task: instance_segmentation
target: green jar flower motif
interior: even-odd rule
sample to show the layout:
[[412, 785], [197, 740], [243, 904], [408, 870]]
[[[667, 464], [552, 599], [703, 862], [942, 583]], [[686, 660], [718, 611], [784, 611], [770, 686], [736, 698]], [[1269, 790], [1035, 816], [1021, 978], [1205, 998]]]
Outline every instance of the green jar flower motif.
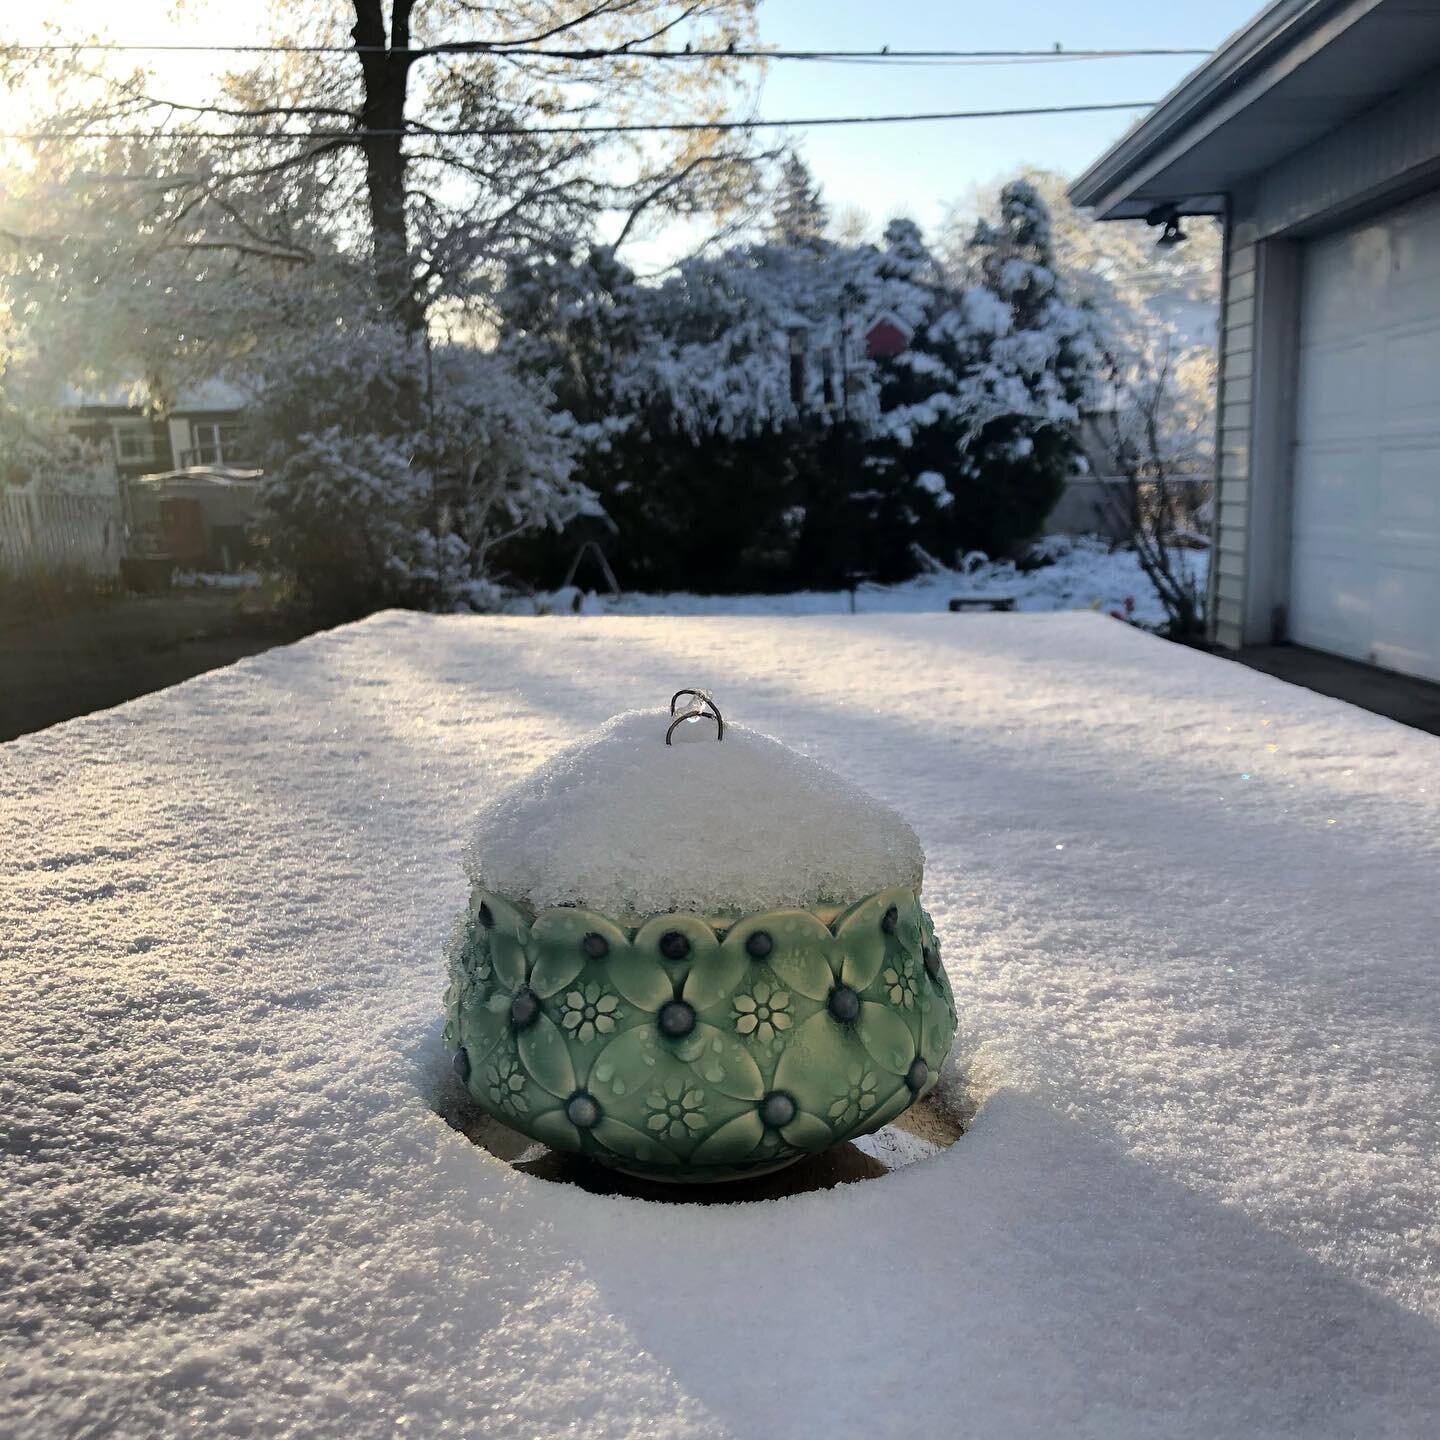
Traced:
[[882, 979], [886, 985], [890, 1002], [905, 1009], [913, 1008], [916, 1002], [916, 980], [914, 962], [908, 957], [898, 964], [886, 967], [882, 974]]
[[881, 1127], [935, 1088], [955, 1029], [954, 998], [930, 922], [913, 889], [894, 886], [841, 910], [784, 908], [727, 918], [678, 912], [620, 920], [583, 906], [560, 906], [537, 912], [478, 885], [452, 942], [444, 1035], [456, 1073], [476, 1103], [543, 1144], [654, 1178], [711, 1181], [758, 1173]]
[[604, 990], [600, 984], [593, 982], [566, 993], [561, 1013], [561, 1026], [577, 1041], [585, 1044], [599, 1035], [608, 1034], [614, 1030], [618, 1014], [619, 1000], [614, 993]]
[[850, 1068], [846, 1075], [847, 1089], [830, 1105], [828, 1113], [831, 1121], [838, 1126], [847, 1128], [866, 1116], [877, 1104], [877, 1075], [872, 1071], [857, 1065]]
[[789, 1029], [792, 1022], [788, 1012], [791, 998], [787, 991], [771, 987], [762, 981], [755, 984], [750, 992], [737, 995], [734, 1002], [735, 1029], [742, 1035], [751, 1036], [765, 1044], [771, 1042], [779, 1032]]
[[529, 1107], [525, 1097], [526, 1077], [516, 1056], [512, 1053], [499, 1056], [487, 1066], [485, 1074], [486, 1093], [494, 1105], [506, 1113], [517, 1116], [525, 1114]]
[[665, 1081], [661, 1088], [651, 1092], [646, 1098], [648, 1111], [647, 1128], [652, 1132], [673, 1140], [688, 1140], [708, 1127], [703, 1112], [704, 1090], [696, 1088], [687, 1088], [682, 1079], [672, 1078]]

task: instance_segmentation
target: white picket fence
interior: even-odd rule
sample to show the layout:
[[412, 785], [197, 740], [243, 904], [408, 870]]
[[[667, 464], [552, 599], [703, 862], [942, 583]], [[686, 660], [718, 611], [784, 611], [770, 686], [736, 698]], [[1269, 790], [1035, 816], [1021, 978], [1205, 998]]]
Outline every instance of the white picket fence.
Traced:
[[105, 577], [118, 575], [124, 547], [124, 521], [118, 486], [100, 490], [93, 483], [83, 488], [33, 482], [21, 487], [0, 485], [0, 570], [14, 574], [31, 571], [82, 570], [92, 575]]

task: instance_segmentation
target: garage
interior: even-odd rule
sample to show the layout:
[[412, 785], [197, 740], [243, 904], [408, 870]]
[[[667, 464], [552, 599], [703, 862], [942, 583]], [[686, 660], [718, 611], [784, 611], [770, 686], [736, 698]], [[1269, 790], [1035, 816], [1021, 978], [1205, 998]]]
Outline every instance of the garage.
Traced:
[[1440, 732], [1440, 4], [1405, 0], [1273, 0], [1070, 185], [1070, 199], [1102, 219], [1148, 223], [1162, 246], [1184, 243], [1186, 217], [1216, 216], [1225, 238], [1215, 434], [1216, 474], [1207, 629], [1214, 646], [1267, 668], [1388, 695]]
[[1440, 195], [1433, 195], [1304, 244], [1301, 261], [1295, 436], [1293, 460], [1289, 630], [1292, 641], [1415, 676], [1440, 680], [1440, 266]]

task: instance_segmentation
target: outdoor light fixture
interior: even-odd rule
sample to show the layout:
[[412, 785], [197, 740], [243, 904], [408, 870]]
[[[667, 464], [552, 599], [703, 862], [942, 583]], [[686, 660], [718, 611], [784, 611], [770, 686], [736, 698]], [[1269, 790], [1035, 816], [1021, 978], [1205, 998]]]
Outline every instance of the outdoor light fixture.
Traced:
[[1185, 241], [1188, 237], [1180, 226], [1180, 216], [1177, 208], [1173, 203], [1153, 208], [1146, 216], [1147, 225], [1161, 227], [1162, 232], [1156, 242], [1158, 247], [1171, 248]]

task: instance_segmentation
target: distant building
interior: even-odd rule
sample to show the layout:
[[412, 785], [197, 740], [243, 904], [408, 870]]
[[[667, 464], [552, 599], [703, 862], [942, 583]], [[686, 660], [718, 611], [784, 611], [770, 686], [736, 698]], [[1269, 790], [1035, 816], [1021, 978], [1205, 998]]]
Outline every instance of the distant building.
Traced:
[[202, 466], [251, 469], [251, 458], [244, 453], [244, 414], [246, 395], [224, 381], [209, 381], [181, 393], [162, 416], [148, 411], [132, 390], [118, 388], [100, 395], [73, 390], [67, 398], [73, 431], [84, 440], [111, 446], [121, 478]]
[[134, 390], [118, 389], [100, 395], [74, 391], [67, 397], [72, 429], [80, 438], [111, 449], [119, 477], [126, 533], [126, 565], [129, 570], [163, 571], [172, 566], [230, 570], [248, 561], [254, 552], [247, 534], [255, 512], [260, 473], [245, 450], [245, 393], [222, 381], [210, 381], [183, 392], [161, 415], [144, 407]]

